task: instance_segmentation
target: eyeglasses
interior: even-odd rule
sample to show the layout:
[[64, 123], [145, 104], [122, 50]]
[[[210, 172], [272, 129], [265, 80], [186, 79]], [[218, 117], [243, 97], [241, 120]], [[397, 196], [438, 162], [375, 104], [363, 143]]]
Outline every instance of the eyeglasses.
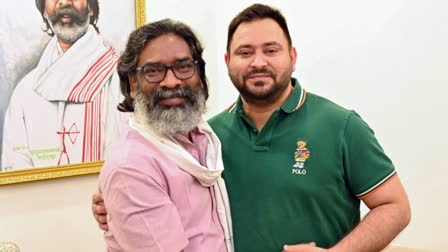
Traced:
[[145, 80], [150, 83], [157, 83], [163, 81], [166, 76], [168, 69], [172, 70], [176, 78], [181, 80], [185, 80], [190, 78], [194, 76], [196, 67], [195, 67], [199, 62], [196, 60], [183, 60], [177, 62], [170, 66], [167, 66], [163, 64], [157, 63], [149, 63], [135, 69], [141, 72]]

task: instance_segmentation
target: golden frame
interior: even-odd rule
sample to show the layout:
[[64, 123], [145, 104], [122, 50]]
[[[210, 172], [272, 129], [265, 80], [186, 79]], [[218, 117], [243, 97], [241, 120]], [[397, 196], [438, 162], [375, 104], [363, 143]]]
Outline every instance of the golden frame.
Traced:
[[[27, 169], [8, 171], [4, 171], [0, 173], [0, 186], [3, 185], [44, 180], [51, 179], [75, 176], [99, 173], [102, 167], [103, 161], [97, 161], [99, 162], [79, 163], [81, 164], [64, 165], [47, 167], [43, 167]], [[139, 27], [143, 25], [146, 21], [146, 5], [145, 0], [135, 0], [135, 8], [136, 26]]]

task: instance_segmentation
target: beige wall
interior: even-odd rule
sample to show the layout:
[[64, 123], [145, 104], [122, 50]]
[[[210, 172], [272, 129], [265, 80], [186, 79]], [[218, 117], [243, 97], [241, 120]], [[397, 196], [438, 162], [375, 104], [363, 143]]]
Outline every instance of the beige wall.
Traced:
[[75, 177], [28, 183], [5, 186], [0, 186], [0, 241], [14, 241], [20, 247], [22, 252], [34, 252], [38, 251], [91, 252], [105, 251], [102, 233], [97, 227], [92, 216], [90, 208], [91, 195], [97, 188], [97, 175], [89, 175], [87, 176]]

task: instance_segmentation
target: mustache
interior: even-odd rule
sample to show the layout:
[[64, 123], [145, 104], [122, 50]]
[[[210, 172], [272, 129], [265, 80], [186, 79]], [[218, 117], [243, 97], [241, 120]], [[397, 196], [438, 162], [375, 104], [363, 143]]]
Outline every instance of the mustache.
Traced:
[[196, 95], [192, 88], [188, 87], [176, 87], [178, 88], [170, 89], [163, 89], [155, 91], [152, 96], [153, 99], [153, 103], [156, 104], [160, 102], [160, 100], [174, 98], [187, 98], [188, 102], [192, 102], [196, 100]]
[[275, 75], [273, 71], [271, 69], [267, 68], [257, 68], [255, 69], [250, 70], [244, 75], [244, 79], [246, 79], [250, 77], [251, 75], [256, 74], [261, 74], [259, 73], [270, 75], [268, 76], [274, 77]]
[[75, 10], [72, 6], [65, 6], [60, 9], [56, 9], [55, 13], [51, 18], [52, 22], [61, 22], [61, 19], [66, 16], [70, 18], [71, 19], [73, 23], [75, 23], [79, 25], [83, 24], [87, 18], [88, 12], [88, 8], [85, 9], [85, 11], [79, 11]]

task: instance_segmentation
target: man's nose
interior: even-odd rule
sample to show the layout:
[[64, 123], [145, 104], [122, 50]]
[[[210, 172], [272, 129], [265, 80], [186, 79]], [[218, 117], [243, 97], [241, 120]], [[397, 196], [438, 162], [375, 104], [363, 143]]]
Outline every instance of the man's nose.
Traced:
[[262, 53], [256, 53], [255, 52], [254, 57], [250, 65], [252, 67], [257, 68], [261, 68], [267, 66], [267, 62], [265, 57], [267, 57]]
[[72, 0], [58, 0], [57, 4], [59, 8], [60, 7], [68, 5], [72, 5]]
[[175, 76], [173, 70], [174, 69], [167, 69], [167, 72], [164, 79], [159, 83], [160, 87], [171, 88], [169, 89], [174, 88], [180, 86], [182, 81]]

